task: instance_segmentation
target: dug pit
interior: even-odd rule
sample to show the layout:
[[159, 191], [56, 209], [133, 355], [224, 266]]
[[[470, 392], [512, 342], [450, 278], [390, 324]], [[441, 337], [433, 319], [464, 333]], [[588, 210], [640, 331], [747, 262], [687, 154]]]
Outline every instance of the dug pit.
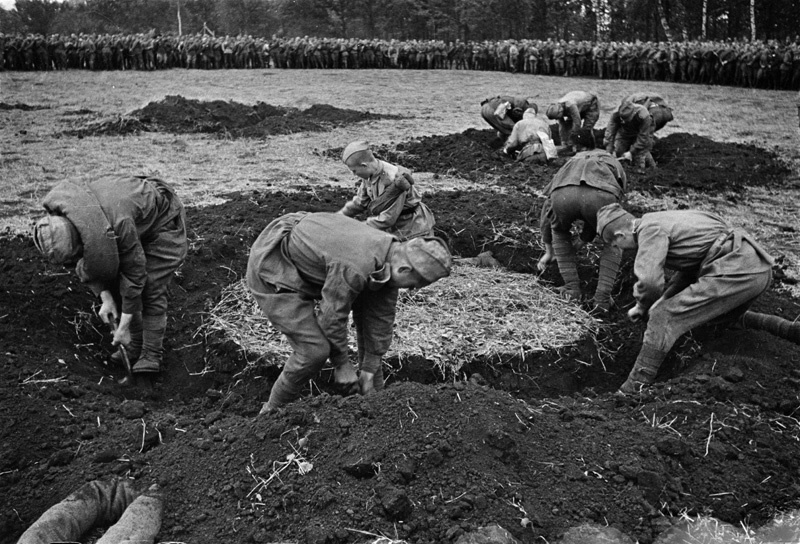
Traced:
[[[299, 400], [273, 418], [255, 417], [277, 370], [215, 328], [204, 326], [226, 293], [242, 279], [250, 246], [269, 220], [291, 211], [336, 211], [353, 193], [336, 187], [310, 186], [293, 191], [228, 194], [225, 204], [189, 209], [190, 254], [172, 286], [165, 370], [150, 389], [121, 390], [114, 382], [124, 371], [107, 366], [109, 334], [92, 312], [92, 299], [71, 272], [44, 264], [27, 235], [0, 238], [0, 266], [4, 279], [0, 295], [0, 353], [4, 353], [0, 407], [5, 423], [0, 433], [0, 488], [15, 506], [0, 517], [0, 542], [10, 542], [45, 509], [87, 480], [121, 475], [145, 484], [158, 482], [169, 498], [161, 539], [175, 541], [355, 543], [380, 534], [418, 544], [450, 542], [480, 526], [499, 523], [524, 544], [554, 540], [569, 528], [587, 522], [614, 527], [642, 543], [654, 542], [671, 516], [708, 514], [736, 526], [760, 527], [800, 503], [796, 480], [800, 470], [798, 347], [757, 332], [703, 329], [685, 337], [670, 356], [654, 389], [639, 400], [612, 395], [627, 373], [640, 346], [643, 327], [624, 320], [632, 279], [630, 259], [625, 260], [614, 294], [619, 309], [569, 345], [520, 356], [476, 358], [448, 374], [418, 355], [386, 361], [392, 370], [387, 390], [375, 396], [342, 398], [326, 388], [327, 372]], [[491, 250], [505, 271], [531, 276], [541, 252], [538, 241], [538, 192], [559, 166], [521, 166], [497, 155], [487, 130], [429, 138], [379, 150], [379, 154], [420, 171], [450, 172], [486, 183], [485, 190], [452, 190], [424, 195], [437, 217], [437, 231], [463, 259]], [[691, 179], [708, 163], [706, 190], [735, 192], [752, 183], [781, 183], [782, 166], [765, 153], [685, 134], [659, 139], [654, 154], [662, 169], [631, 181], [663, 194], [682, 189], [668, 180]], [[794, 319], [800, 307], [776, 285], [756, 302], [756, 309]], [[720, 157], [753, 152], [748, 163], [719, 175], [710, 165]], [[592, 292], [597, 248], [581, 253], [581, 275], [587, 291]], [[553, 268], [539, 279], [544, 287], [561, 283]], [[692, 150], [679, 159], [670, 154], [680, 140]]]

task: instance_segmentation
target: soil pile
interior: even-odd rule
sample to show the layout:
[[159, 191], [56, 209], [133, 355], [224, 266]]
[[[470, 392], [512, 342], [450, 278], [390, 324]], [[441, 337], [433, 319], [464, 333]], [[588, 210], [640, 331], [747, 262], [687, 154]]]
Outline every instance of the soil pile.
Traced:
[[[42, 512], [88, 480], [118, 476], [133, 478], [144, 488], [158, 482], [165, 492], [167, 515], [160, 537], [164, 541], [356, 543], [370, 540], [362, 531], [422, 544], [446, 543], [479, 526], [499, 523], [524, 544], [554, 540], [567, 529], [586, 522], [610, 525], [647, 544], [665, 529], [669, 515], [706, 513], [737, 526], [760, 527], [777, 512], [800, 507], [800, 427], [797, 422], [800, 348], [758, 332], [703, 328], [683, 338], [665, 363], [656, 386], [639, 400], [612, 395], [625, 378], [640, 346], [643, 325], [626, 322], [623, 309], [630, 305], [631, 262], [624, 260], [616, 295], [619, 308], [608, 317], [599, 335], [557, 352], [520, 359], [472, 361], [444, 381], [425, 360], [387, 361], [388, 388], [373, 397], [341, 398], [328, 386], [329, 369], [306, 390], [304, 398], [270, 418], [255, 418], [275, 376], [275, 370], [248, 364], [248, 355], [217, 335], [197, 335], [204, 313], [216, 303], [222, 288], [242, 278], [251, 243], [271, 219], [293, 210], [335, 211], [353, 194], [347, 191], [310, 185], [291, 193], [235, 193], [226, 204], [189, 210], [190, 254], [172, 286], [164, 372], [153, 382], [126, 389], [115, 382], [125, 371], [106, 365], [111, 335], [92, 312], [92, 298], [71, 272], [45, 264], [28, 236], [0, 237], [0, 354], [0, 417], [0, 543], [10, 543]], [[506, 191], [450, 191], [425, 197], [437, 217], [437, 230], [461, 256], [470, 257], [489, 249], [505, 267], [531, 273], [539, 254], [535, 195], [555, 166], [543, 167], [539, 178], [505, 157], [501, 167], [487, 168]], [[437, 171], [419, 157], [450, 157], [451, 168], [477, 164], [494, 153], [478, 144], [488, 131], [470, 132], [397, 145], [408, 152], [390, 158], [416, 170]], [[755, 309], [793, 319], [800, 314], [800, 306], [773, 288], [757, 301]], [[749, 174], [727, 169], [716, 177], [727, 191]], [[591, 254], [581, 253], [582, 279], [590, 286], [596, 274]], [[686, 136], [698, 158], [704, 157], [704, 139]], [[780, 172], [780, 166], [759, 151], [764, 171]], [[661, 164], [677, 170], [687, 162], [677, 157]], [[473, 153], [450, 154], [474, 141]]]
[[318, 132], [355, 123], [388, 118], [399, 118], [399, 116], [383, 115], [338, 108], [322, 104], [313, 105], [304, 110], [274, 106], [261, 102], [251, 105], [219, 100], [203, 101], [185, 98], [179, 95], [171, 95], [158, 102], [152, 102], [128, 115], [109, 120], [103, 120], [65, 133], [71, 135], [85, 136], [106, 135], [121, 135], [141, 132], [202, 133], [216, 134], [230, 138], [262, 138], [267, 136], [303, 132]]
[[11, 104], [3, 102], [0, 102], [0, 110], [10, 110], [33, 111], [45, 109], [49, 109], [49, 106], [39, 105], [30, 105], [23, 103], [19, 103]]
[[[638, 174], [628, 169], [630, 187], [659, 193], [685, 187], [708, 192], [739, 191], [747, 186], [777, 184], [786, 179], [789, 170], [773, 153], [748, 145], [715, 142], [705, 137], [684, 133], [676, 133], [656, 140], [652, 154], [658, 165], [657, 169]], [[389, 162], [396, 162], [416, 171], [458, 176], [474, 182], [521, 186], [532, 183], [544, 185], [569, 157], [562, 156], [545, 165], [517, 163], [501, 152], [502, 143], [492, 130], [469, 129], [459, 134], [431, 136], [389, 147], [376, 148], [376, 153]], [[329, 152], [332, 158], [340, 157], [340, 150], [334, 149]], [[597, 141], [601, 142], [604, 131], [595, 131]], [[552, 133], [557, 136], [557, 126], [552, 125]]]

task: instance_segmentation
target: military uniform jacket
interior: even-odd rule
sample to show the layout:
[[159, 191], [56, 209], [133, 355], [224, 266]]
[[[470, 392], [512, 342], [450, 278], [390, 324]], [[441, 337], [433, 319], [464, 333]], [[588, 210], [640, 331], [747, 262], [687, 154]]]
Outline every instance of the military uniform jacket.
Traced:
[[629, 150], [633, 156], [649, 149], [652, 144], [652, 137], [655, 127], [654, 120], [647, 107], [640, 104], [624, 101], [619, 109], [612, 114], [606, 129], [604, 140], [604, 144], [607, 148], [613, 144], [619, 132], [629, 137], [637, 136]]
[[[543, 206], [540, 217], [540, 228], [544, 243], [552, 243], [551, 225], [554, 219], [554, 214], [550, 197], [556, 189], [573, 185], [584, 185], [613, 194], [619, 201], [627, 188], [627, 176], [624, 169], [618, 160], [611, 154], [603, 150], [590, 150], [577, 153], [558, 171], [551, 181], [542, 191], [547, 198]], [[596, 235], [595, 221], [591, 223], [585, 221], [580, 236], [585, 242], [591, 242]]]
[[353, 217], [365, 211], [370, 215], [365, 221], [368, 226], [394, 234], [403, 240], [431, 233], [435, 222], [432, 212], [422, 203], [421, 198], [413, 184], [414, 180], [408, 169], [379, 160], [380, 171], [359, 185], [356, 196], [344, 206], [342, 212], [349, 217]]
[[542, 132], [551, 138], [551, 132], [549, 123], [545, 120], [539, 117], [527, 118], [523, 115], [523, 119], [514, 124], [511, 134], [508, 139], [506, 145], [509, 148], [524, 147], [530, 144], [542, 143], [538, 133]]
[[597, 102], [597, 96], [592, 93], [584, 91], [572, 91], [561, 97], [558, 102], [564, 105], [564, 109], [563, 118], [571, 120], [575, 129], [581, 126], [581, 114], [584, 114], [593, 104]]
[[183, 220], [183, 207], [171, 187], [159, 179], [132, 176], [101, 179], [84, 188], [69, 182], [60, 182], [44, 198], [43, 203], [48, 212], [66, 216], [78, 230], [84, 249], [84, 253], [76, 268], [77, 275], [98, 294], [104, 290], [110, 290], [118, 283], [123, 313], [134, 313], [142, 310], [141, 294], [147, 279], [146, 262], [146, 247], [153, 242], [157, 234], [179, 219]]
[[263, 293], [265, 284], [273, 286], [277, 291], [288, 290], [320, 301], [317, 322], [336, 353], [348, 353], [348, 318], [354, 304], [359, 303], [360, 311], [354, 317], [360, 327], [366, 354], [384, 355], [391, 343], [396, 309], [397, 289], [386, 285], [390, 278], [387, 260], [391, 244], [396, 241], [395, 237], [340, 214], [299, 212], [285, 215], [271, 222], [261, 233], [251, 248], [246, 277], [248, 287], [255, 293]]
[[[716, 215], [698, 210], [675, 210], [649, 213], [634, 221], [634, 233], [638, 246], [634, 269], [637, 281], [634, 287], [634, 296], [641, 305], [648, 308], [663, 295], [665, 284], [664, 268], [677, 271], [686, 278], [681, 283], [688, 284], [700, 276], [723, 276], [757, 274], [771, 269], [773, 261], [766, 251], [744, 230], [731, 227]], [[749, 243], [761, 257], [761, 266], [755, 268], [749, 263], [744, 267], [739, 252], [743, 242]], [[723, 292], [708, 295], [725, 296]]]

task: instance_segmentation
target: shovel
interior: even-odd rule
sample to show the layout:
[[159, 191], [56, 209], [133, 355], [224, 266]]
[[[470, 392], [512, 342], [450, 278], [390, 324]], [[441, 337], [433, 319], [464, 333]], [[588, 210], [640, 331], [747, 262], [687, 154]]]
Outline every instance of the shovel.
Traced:
[[[132, 370], [126, 347], [122, 344], [118, 344], [118, 349], [121, 355], [122, 360], [123, 360], [126, 372], [126, 376], [118, 381], [119, 384], [125, 386], [132, 385], [134, 381]], [[118, 325], [116, 319], [112, 318], [111, 324], [112, 326], [112, 332], [116, 331]]]

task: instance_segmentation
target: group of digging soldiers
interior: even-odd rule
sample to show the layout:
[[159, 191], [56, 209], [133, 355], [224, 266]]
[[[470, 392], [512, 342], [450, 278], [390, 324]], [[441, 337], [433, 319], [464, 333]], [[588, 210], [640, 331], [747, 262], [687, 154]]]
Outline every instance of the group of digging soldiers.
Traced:
[[377, 68], [489, 70], [564, 76], [595, 76], [600, 78], [653, 80], [793, 89], [800, 88], [800, 36], [793, 42], [768, 41], [604, 42], [529, 39], [474, 42], [430, 40], [375, 40], [304, 37], [270, 39], [250, 36], [214, 36], [204, 33], [180, 36], [145, 34], [0, 35], [0, 67], [10, 70], [49, 70], [78, 69], [101, 70], [150, 70], [176, 68], [218, 69], [247, 68]]
[[[610, 119], [603, 148], [597, 149], [593, 128], [599, 117], [599, 97], [587, 91], [572, 91], [547, 106], [545, 118], [531, 99], [500, 96], [482, 101], [481, 115], [505, 140], [504, 153], [518, 152], [527, 160], [544, 154], [551, 136], [550, 120], [558, 121], [563, 154], [572, 155], [545, 188], [540, 224], [545, 251], [536, 266], [543, 271], [555, 260], [564, 283], [562, 293], [577, 303], [587, 303], [590, 310], [604, 316], [615, 308], [611, 295], [624, 250], [635, 251], [635, 305], [626, 312], [631, 321], [648, 320], [642, 348], [620, 392], [634, 395], [655, 381], [659, 369], [678, 337], [701, 324], [722, 323], [763, 330], [800, 344], [800, 323], [748, 310], [753, 301], [771, 285], [773, 259], [748, 233], [711, 213], [697, 210], [662, 211], [636, 217], [623, 208], [628, 175], [620, 160], [634, 160], [632, 151], [643, 133], [652, 141], [655, 119], [667, 106], [659, 96], [639, 92], [624, 98]], [[251, 248], [245, 281], [262, 312], [293, 348], [259, 413], [272, 413], [300, 396], [303, 388], [330, 360], [334, 383], [343, 394], [371, 394], [384, 388], [383, 359], [392, 342], [399, 289], [420, 289], [449, 275], [454, 262], [447, 243], [434, 235], [435, 219], [408, 169], [376, 158], [367, 142], [357, 141], [345, 146], [341, 161], [361, 181], [355, 195], [335, 213], [289, 213], [268, 223]], [[168, 183], [145, 175], [103, 178], [83, 187], [65, 180], [54, 187], [42, 200], [48, 215], [35, 222], [34, 244], [52, 263], [75, 265], [77, 275], [100, 297], [99, 317], [114, 328], [113, 345], [123, 347], [111, 358], [131, 364], [134, 374], [159, 373], [163, 359], [168, 283], [187, 255], [186, 218], [181, 200]], [[603, 245], [595, 294], [586, 301], [577, 269], [577, 248], [598, 236]], [[357, 335], [354, 361], [348, 343], [351, 317]], [[579, 239], [573, 242], [572, 227], [579, 220], [583, 224]], [[636, 154], [649, 156], [651, 147], [637, 149]]]

